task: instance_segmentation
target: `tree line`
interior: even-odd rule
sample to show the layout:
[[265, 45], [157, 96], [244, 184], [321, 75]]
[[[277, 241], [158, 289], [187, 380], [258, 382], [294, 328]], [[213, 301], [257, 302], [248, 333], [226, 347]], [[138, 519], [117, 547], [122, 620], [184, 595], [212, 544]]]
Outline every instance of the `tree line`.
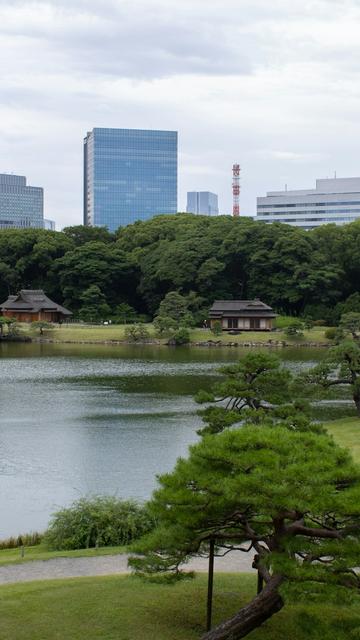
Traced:
[[328, 324], [337, 324], [343, 312], [360, 312], [360, 220], [344, 226], [325, 225], [311, 231], [276, 223], [270, 225], [247, 218], [236, 219], [229, 216], [210, 217], [181, 214], [157, 216], [147, 221], [140, 221], [111, 233], [103, 228], [75, 226], [56, 232], [34, 229], [0, 231], [0, 295], [2, 300], [22, 288], [43, 288], [48, 295], [72, 310], [75, 315], [100, 312], [102, 316], [154, 316], [166, 294], [171, 291], [177, 291], [191, 300], [200, 320], [214, 299], [259, 297], [280, 313], [322, 319]]

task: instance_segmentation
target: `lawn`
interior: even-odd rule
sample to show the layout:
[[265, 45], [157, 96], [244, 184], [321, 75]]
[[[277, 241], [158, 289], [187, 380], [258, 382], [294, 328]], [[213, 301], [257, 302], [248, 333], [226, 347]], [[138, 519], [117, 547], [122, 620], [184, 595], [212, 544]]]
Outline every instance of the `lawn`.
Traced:
[[334, 438], [340, 445], [349, 448], [356, 462], [360, 463], [360, 417], [358, 418], [345, 418], [325, 423], [325, 427], [327, 428], [328, 432], [332, 434]]
[[[0, 638], [12, 640], [132, 640], [198, 640], [204, 631], [206, 599], [206, 575], [200, 575], [194, 580], [171, 585], [146, 583], [135, 577], [118, 576], [37, 582], [4, 586], [0, 587]], [[290, 605], [248, 636], [252, 640], [346, 640], [359, 637], [360, 621], [360, 604], [356, 602], [349, 606], [330, 603], [325, 605], [305, 604]], [[213, 617], [215, 625], [231, 615], [254, 595], [256, 587], [256, 577], [248, 575], [219, 575], [215, 575]]]
[[[304, 330], [304, 337], [301, 339], [288, 339], [283, 331], [269, 332], [243, 332], [238, 335], [230, 335], [226, 332], [222, 332], [221, 336], [216, 336], [208, 329], [201, 329], [197, 328], [190, 331], [190, 336], [191, 342], [204, 342], [210, 340], [216, 341], [220, 340], [225, 343], [235, 342], [240, 344], [246, 342], [259, 342], [266, 343], [270, 340], [275, 341], [285, 341], [295, 345], [304, 342], [320, 342], [327, 343], [328, 341], [325, 337], [325, 327], [315, 327], [308, 331]], [[82, 342], [94, 342], [121, 341], [125, 340], [125, 325], [88, 325], [71, 323], [67, 325], [66, 324], [51, 330], [44, 330], [43, 337], [59, 341]], [[28, 325], [22, 324], [22, 330], [29, 333], [33, 337], [40, 337], [39, 330], [36, 331]], [[149, 334], [150, 339], [157, 339], [154, 329], [152, 324], [146, 324]], [[165, 343], [168, 339], [162, 339], [161, 342]]]
[[24, 558], [21, 557], [21, 548], [9, 549], [4, 549], [0, 550], [0, 565], [19, 563], [35, 560], [46, 560], [61, 557], [93, 557], [105, 555], [110, 555], [120, 553], [126, 553], [127, 547], [123, 546], [111, 547], [106, 547], [64, 551], [49, 551], [44, 544], [24, 548]]

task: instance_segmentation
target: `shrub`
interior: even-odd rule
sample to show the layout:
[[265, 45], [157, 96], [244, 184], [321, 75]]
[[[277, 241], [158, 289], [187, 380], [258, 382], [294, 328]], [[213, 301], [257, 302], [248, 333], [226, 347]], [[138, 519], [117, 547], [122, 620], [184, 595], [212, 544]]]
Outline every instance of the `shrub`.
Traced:
[[324, 334], [327, 339], [331, 340], [335, 340], [337, 329], [336, 327], [331, 327], [327, 329], [326, 328], [325, 334]]
[[153, 324], [157, 334], [161, 337], [172, 335], [172, 333], [176, 330], [177, 326], [177, 321], [172, 318], [168, 316], [163, 316], [159, 315], [154, 318]]
[[89, 498], [82, 498], [72, 504], [69, 508], [65, 508], [54, 514], [44, 538], [45, 543], [51, 548], [61, 550], [89, 548], [99, 546], [113, 546], [129, 544], [153, 528], [153, 521], [145, 508], [130, 500], [126, 501], [110, 496], [96, 496]]
[[136, 324], [125, 327], [125, 337], [128, 341], [133, 342], [141, 342], [147, 340], [150, 336], [147, 327], [141, 324]]
[[222, 332], [222, 326], [221, 322], [217, 320], [217, 321], [214, 322], [211, 328], [211, 332], [215, 335], [217, 336], [221, 334]]
[[0, 550], [17, 548], [23, 546], [34, 546], [39, 544], [42, 542], [43, 534], [36, 532], [26, 534], [22, 534], [16, 537], [11, 537], [0, 541]]
[[325, 319], [317, 319], [319, 320], [315, 320], [313, 324], [315, 325], [313, 326], [326, 326], [327, 322], [326, 323]]
[[303, 336], [303, 325], [301, 321], [297, 320], [293, 320], [292, 323], [287, 326], [284, 331], [285, 335], [290, 338], [302, 338]]
[[176, 345], [180, 345], [187, 344], [190, 342], [190, 335], [189, 330], [185, 327], [180, 327], [174, 334], [173, 339]]

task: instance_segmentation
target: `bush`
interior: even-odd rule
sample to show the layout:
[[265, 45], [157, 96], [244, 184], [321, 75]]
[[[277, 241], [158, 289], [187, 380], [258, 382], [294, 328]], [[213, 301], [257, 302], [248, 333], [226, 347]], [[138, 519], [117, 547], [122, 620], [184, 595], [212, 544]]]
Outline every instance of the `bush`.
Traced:
[[313, 324], [315, 326], [326, 326], [327, 323], [325, 319], [317, 319], [319, 320], [315, 320]]
[[160, 337], [170, 336], [176, 330], [177, 326], [177, 322], [172, 318], [168, 316], [163, 316], [159, 315], [154, 318], [153, 324], [156, 332]]
[[17, 548], [23, 546], [34, 546], [40, 544], [42, 541], [43, 535], [38, 532], [33, 532], [28, 534], [22, 534], [16, 537], [11, 537], [0, 541], [0, 550]]
[[284, 331], [285, 335], [290, 338], [302, 338], [303, 336], [303, 325], [301, 321], [297, 320], [293, 320], [292, 323], [287, 326]]
[[333, 340], [335, 340], [337, 332], [337, 328], [335, 327], [331, 327], [327, 329], [326, 328], [325, 335], [324, 333], [326, 339]]
[[174, 334], [173, 339], [176, 345], [180, 345], [187, 344], [190, 342], [190, 335], [189, 330], [185, 327], [180, 327]]
[[147, 327], [141, 324], [136, 324], [125, 327], [125, 337], [128, 341], [133, 342], [141, 342], [149, 339], [150, 335]]
[[51, 549], [62, 550], [89, 548], [99, 546], [108, 546], [127, 545], [152, 529], [154, 524], [146, 509], [135, 502], [130, 500], [126, 501], [109, 496], [96, 496], [89, 498], [82, 498], [72, 504], [69, 508], [65, 508], [54, 514], [44, 537], [44, 541]]
[[217, 336], [221, 334], [222, 332], [222, 326], [221, 322], [217, 320], [212, 324], [211, 331], [213, 334]]

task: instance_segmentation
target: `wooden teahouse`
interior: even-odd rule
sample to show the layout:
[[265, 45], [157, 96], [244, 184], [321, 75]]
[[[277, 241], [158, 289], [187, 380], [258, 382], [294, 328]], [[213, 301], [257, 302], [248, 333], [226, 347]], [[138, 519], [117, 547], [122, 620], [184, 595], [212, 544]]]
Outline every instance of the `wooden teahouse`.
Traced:
[[216, 321], [220, 322], [223, 330], [227, 331], [231, 330], [252, 331], [271, 331], [273, 327], [273, 321], [276, 315], [271, 307], [262, 302], [258, 299], [252, 300], [216, 300], [210, 310], [209, 314], [210, 322], [210, 326], [213, 327]]
[[14, 318], [19, 322], [31, 322], [35, 321], [60, 322], [68, 318], [73, 314], [70, 311], [48, 298], [43, 290], [21, 290], [18, 294], [9, 296], [7, 300], [0, 305], [0, 312], [2, 316]]

